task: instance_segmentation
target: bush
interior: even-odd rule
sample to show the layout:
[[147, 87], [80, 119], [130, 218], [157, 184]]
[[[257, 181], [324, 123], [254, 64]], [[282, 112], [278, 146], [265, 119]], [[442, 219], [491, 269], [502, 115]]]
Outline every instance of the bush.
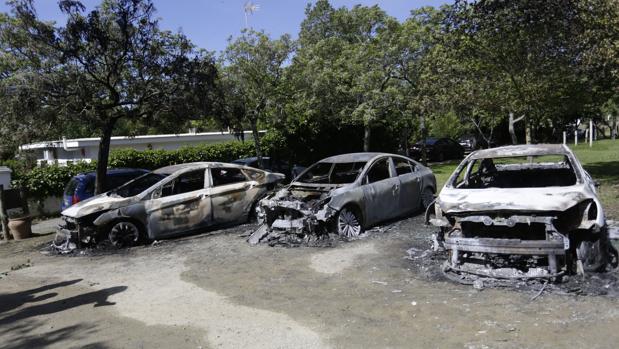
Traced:
[[[227, 143], [207, 144], [192, 146], [182, 147], [176, 150], [153, 150], [139, 151], [132, 149], [122, 149], [112, 151], [109, 162], [110, 167], [121, 168], [119, 167], [142, 168], [152, 170], [165, 166], [183, 163], [207, 161], [212, 161], [229, 162], [236, 159], [255, 156], [255, 148], [253, 142], [225, 142]], [[265, 146], [265, 154], [269, 152], [268, 146]]]
[[62, 195], [66, 183], [74, 176], [80, 173], [92, 171], [97, 167], [94, 163], [81, 162], [65, 166], [52, 165], [44, 167], [37, 167], [25, 173], [17, 173], [13, 180], [13, 186], [24, 188], [30, 198], [42, 200], [50, 196], [58, 196]]

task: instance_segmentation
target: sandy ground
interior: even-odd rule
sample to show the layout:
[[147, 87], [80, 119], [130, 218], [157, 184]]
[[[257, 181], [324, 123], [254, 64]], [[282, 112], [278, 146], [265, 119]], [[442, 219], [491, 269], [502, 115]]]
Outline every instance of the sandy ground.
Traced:
[[[414, 265], [406, 250], [427, 248], [431, 230], [421, 224], [421, 217], [417, 216], [372, 231], [366, 238], [328, 248], [273, 248], [266, 246], [249, 246], [240, 235], [253, 227], [245, 226], [119, 251], [73, 256], [47, 256], [37, 252], [41, 245], [52, 238], [41, 228], [37, 238], [0, 245], [0, 301], [0, 340], [3, 348], [65, 347], [116, 348], [580, 348], [613, 348], [619, 339], [619, 302], [615, 296], [584, 296], [546, 292], [532, 301], [538, 290], [490, 289], [479, 290], [438, 277], [433, 265]], [[607, 288], [619, 288], [617, 284], [609, 284]]]

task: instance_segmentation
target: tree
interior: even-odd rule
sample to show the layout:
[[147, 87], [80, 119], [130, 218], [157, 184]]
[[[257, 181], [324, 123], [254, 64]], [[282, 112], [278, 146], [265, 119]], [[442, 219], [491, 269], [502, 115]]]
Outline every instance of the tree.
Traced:
[[[544, 2], [530, 0], [496, 1], [457, 1], [446, 17], [445, 25], [451, 37], [450, 43], [466, 67], [473, 67], [478, 72], [487, 71], [493, 87], [499, 94], [492, 94], [502, 101], [502, 114], [509, 117], [509, 127], [515, 142], [514, 124], [520, 120], [524, 123], [526, 144], [533, 141], [535, 127], [551, 124], [560, 125], [579, 116], [592, 115], [607, 98], [610, 88], [602, 86], [609, 81], [599, 77], [606, 71], [600, 60], [590, 59], [608, 51], [599, 49], [599, 45], [609, 49], [609, 33], [616, 33], [617, 9], [615, 0], [571, 1], [555, 0]], [[485, 88], [482, 93], [491, 92]]]
[[11, 2], [15, 22], [5, 33], [14, 56], [29, 63], [25, 69], [30, 77], [19, 88], [30, 89], [40, 98], [36, 101], [39, 108], [52, 110], [57, 120], [78, 121], [99, 132], [100, 138], [95, 192], [101, 193], [105, 186], [110, 140], [115, 127], [120, 119], [142, 120], [149, 119], [167, 120], [171, 118], [178, 120], [194, 117], [210, 108], [210, 94], [217, 74], [211, 59], [203, 54], [194, 54], [192, 44], [182, 35], [160, 30], [154, 17], [155, 9], [151, 0], [105, 0], [94, 10], [86, 14], [85, 7], [77, 0], [63, 0], [59, 2], [60, 9], [67, 15], [67, 23], [60, 28], [38, 20], [31, 0], [15, 0]]
[[282, 82], [284, 71], [284, 66], [294, 49], [294, 43], [287, 34], [275, 40], [271, 40], [265, 33], [252, 30], [244, 30], [241, 36], [235, 40], [230, 39], [228, 46], [222, 55], [221, 59], [223, 63], [222, 76], [222, 87], [226, 92], [226, 112], [232, 120], [242, 120], [248, 123], [251, 128], [259, 163], [261, 164], [263, 155], [260, 141], [259, 124], [266, 121], [267, 115], [274, 113], [277, 106], [278, 97], [282, 92]]

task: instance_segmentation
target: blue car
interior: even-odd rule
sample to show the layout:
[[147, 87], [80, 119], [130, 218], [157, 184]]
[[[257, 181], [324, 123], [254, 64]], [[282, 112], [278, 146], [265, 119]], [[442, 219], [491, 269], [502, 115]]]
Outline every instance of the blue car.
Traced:
[[[61, 208], [63, 210], [79, 202], [94, 196], [95, 182], [96, 175], [94, 171], [92, 172], [82, 173], [75, 176], [69, 181], [65, 188]], [[142, 169], [122, 168], [110, 169], [107, 172], [107, 185], [105, 189], [106, 192], [116, 188], [138, 177], [150, 172], [150, 171]]]

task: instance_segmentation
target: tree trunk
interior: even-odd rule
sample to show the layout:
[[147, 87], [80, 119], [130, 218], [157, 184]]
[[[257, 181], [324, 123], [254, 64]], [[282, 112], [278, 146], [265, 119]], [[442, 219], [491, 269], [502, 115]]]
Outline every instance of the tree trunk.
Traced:
[[428, 160], [426, 144], [427, 135], [427, 131], [425, 119], [425, 116], [422, 114], [420, 118], [420, 126], [422, 137], [421, 151], [422, 153], [422, 163], [423, 165], [427, 165], [427, 158]]
[[512, 112], [510, 112], [509, 115], [509, 122], [508, 126], [509, 130], [509, 133], [511, 137], [512, 144], [514, 145], [518, 143], [517, 137], [515, 133], [514, 123], [515, 125], [516, 121], [514, 120], [514, 116]]
[[363, 151], [368, 152], [370, 151], [370, 143], [371, 131], [371, 127], [369, 123], [367, 123], [364, 128]]
[[255, 147], [256, 155], [258, 159], [258, 164], [261, 168], [263, 167], [263, 163], [262, 158], [263, 157], [260, 140], [260, 135], [258, 129], [257, 122], [257, 118], [252, 118], [250, 121]]
[[531, 144], [532, 142], [533, 135], [533, 131], [529, 118], [525, 118], [525, 143], [527, 144]]
[[103, 129], [102, 135], [99, 144], [99, 148], [98, 155], [96, 172], [95, 189], [95, 195], [102, 193], [106, 191], [107, 177], [107, 171], [110, 148], [110, 143], [113, 129], [116, 122], [116, 117], [107, 122]]
[[617, 135], [617, 116], [613, 114], [612, 119], [611, 132], [611, 136], [612, 140], [615, 140]]

